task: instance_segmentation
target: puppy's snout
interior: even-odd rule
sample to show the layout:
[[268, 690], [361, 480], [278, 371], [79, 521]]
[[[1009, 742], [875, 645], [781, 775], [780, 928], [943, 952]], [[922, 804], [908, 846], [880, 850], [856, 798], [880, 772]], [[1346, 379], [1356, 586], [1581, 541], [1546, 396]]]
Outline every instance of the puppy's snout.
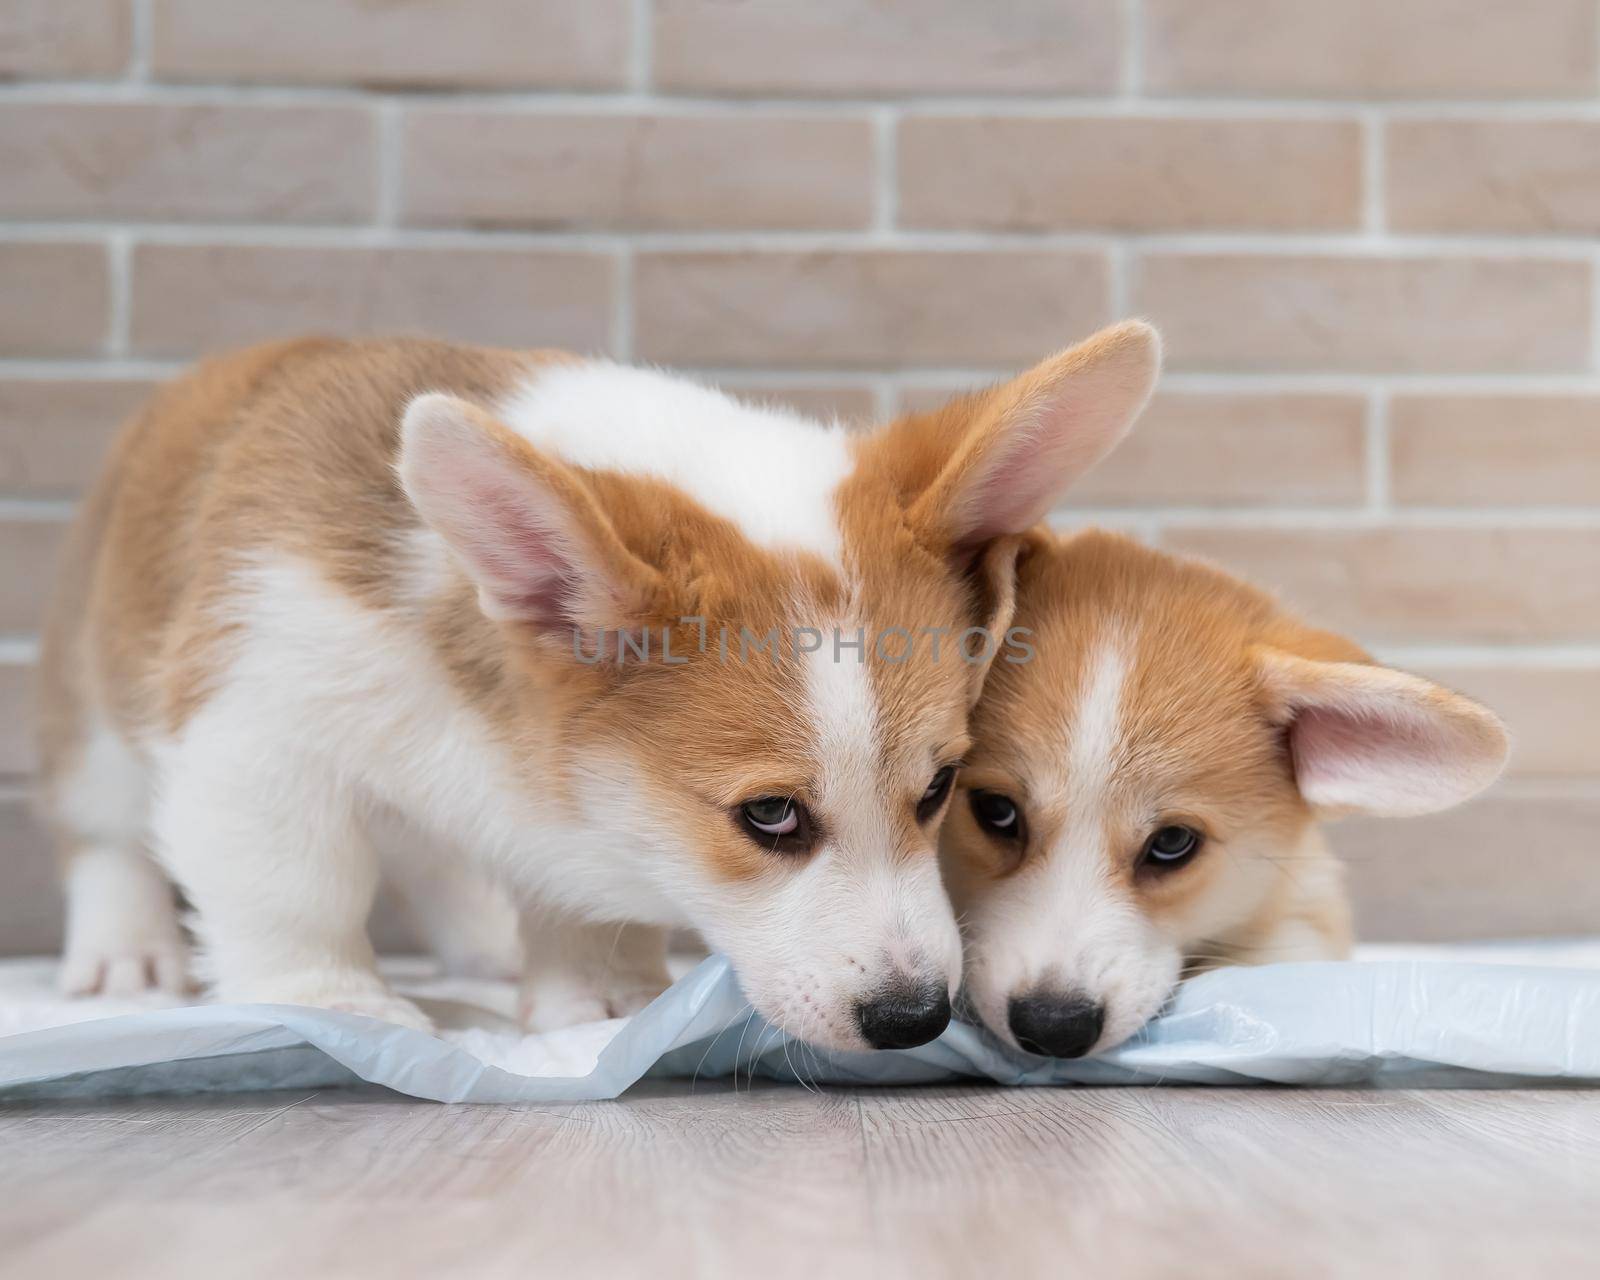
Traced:
[[906, 1049], [926, 1043], [938, 1037], [950, 1022], [951, 1006], [948, 991], [944, 983], [936, 980], [918, 982], [900, 980], [869, 999], [858, 1003], [856, 1013], [861, 1035], [874, 1049]]
[[1023, 1049], [1033, 1053], [1056, 1058], [1075, 1058], [1085, 1055], [1100, 1038], [1104, 1024], [1105, 1010], [1103, 1005], [1077, 993], [1043, 990], [1010, 999], [1008, 1010], [1008, 1021], [1012, 1034]]

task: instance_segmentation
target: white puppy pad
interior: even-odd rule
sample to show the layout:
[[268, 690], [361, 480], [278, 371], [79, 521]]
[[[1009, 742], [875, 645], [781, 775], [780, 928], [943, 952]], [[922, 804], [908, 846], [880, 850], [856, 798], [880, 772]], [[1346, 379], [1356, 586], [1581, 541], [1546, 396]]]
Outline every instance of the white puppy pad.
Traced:
[[1277, 965], [1216, 971], [1184, 983], [1168, 1011], [1123, 1046], [1091, 1060], [1053, 1061], [1007, 1050], [979, 1028], [955, 1023], [937, 1042], [910, 1051], [828, 1054], [791, 1040], [754, 1016], [724, 958], [705, 959], [638, 1016], [524, 1036], [510, 1017], [514, 994], [507, 983], [429, 979], [421, 962], [393, 962], [387, 970], [399, 989], [417, 1000], [442, 1029], [439, 1037], [357, 1016], [295, 1006], [187, 1004], [168, 998], [65, 1000], [55, 994], [53, 960], [0, 961], [0, 1098], [109, 1096], [148, 1092], [226, 1091], [367, 1082], [438, 1101], [571, 1101], [615, 1097], [645, 1075], [710, 1078], [738, 1073], [809, 1082], [891, 1084], [978, 1078], [1008, 1084], [1269, 1083], [1473, 1086], [1564, 1081], [1600, 1082], [1600, 941], [1487, 947], [1369, 948], [1351, 962]]

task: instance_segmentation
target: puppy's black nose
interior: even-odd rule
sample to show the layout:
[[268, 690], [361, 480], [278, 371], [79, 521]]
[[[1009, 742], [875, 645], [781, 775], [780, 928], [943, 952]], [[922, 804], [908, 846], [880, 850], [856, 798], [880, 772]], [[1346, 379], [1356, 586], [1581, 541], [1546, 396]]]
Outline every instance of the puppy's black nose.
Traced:
[[906, 983], [888, 988], [869, 1000], [858, 1003], [856, 1011], [862, 1037], [875, 1049], [905, 1049], [927, 1043], [940, 1035], [950, 1022], [951, 1006], [947, 988], [941, 982], [929, 982], [916, 986]]
[[1088, 1052], [1100, 1037], [1104, 1022], [1104, 1006], [1076, 993], [1037, 991], [1010, 1000], [1008, 1010], [1009, 1026], [1019, 1045], [1029, 1052], [1056, 1058], [1077, 1058]]

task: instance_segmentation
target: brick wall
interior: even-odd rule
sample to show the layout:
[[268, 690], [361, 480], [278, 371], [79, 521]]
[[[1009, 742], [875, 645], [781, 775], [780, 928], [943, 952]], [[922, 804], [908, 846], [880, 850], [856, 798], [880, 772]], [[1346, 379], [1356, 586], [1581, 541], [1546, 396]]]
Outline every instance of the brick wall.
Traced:
[[[1094, 519], [1237, 565], [1396, 661], [1439, 675], [1499, 706], [1521, 738], [1511, 780], [1465, 815], [1342, 831], [1374, 935], [1574, 931], [1600, 921], [1600, 374], [1594, 274], [1600, 252], [1600, 113], [1596, 0], [784, 0], [10, 0], [0, 13], [0, 384], [0, 751], [11, 888], [47, 877], [16, 802], [32, 761], [25, 730], [33, 629], [64, 519], [116, 421], [150, 386], [203, 350], [302, 329], [426, 330], [470, 341], [555, 345], [681, 365], [734, 387], [854, 418], [885, 414], [1001, 373], [1124, 313], [1149, 315], [1169, 337], [1171, 375], [1136, 439], [1081, 489], [1071, 520]], [[15, 905], [0, 920], [0, 946], [40, 945], [50, 924]]]

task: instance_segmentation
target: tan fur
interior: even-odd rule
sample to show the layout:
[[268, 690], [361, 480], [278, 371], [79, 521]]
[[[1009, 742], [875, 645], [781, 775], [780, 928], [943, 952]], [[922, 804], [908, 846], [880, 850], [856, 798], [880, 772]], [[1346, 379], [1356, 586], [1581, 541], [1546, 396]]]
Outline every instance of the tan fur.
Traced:
[[[722, 661], [713, 646], [702, 652], [700, 626], [681, 623], [683, 617], [701, 617], [710, 636], [726, 627], [732, 647], [744, 631], [763, 638], [776, 629], [787, 646], [796, 615], [823, 624], [834, 617], [871, 620], [948, 619], [1003, 632], [1012, 592], [1007, 540], [1001, 540], [973, 582], [946, 556], [937, 529], [918, 528], [904, 513], [893, 470], [863, 468], [840, 497], [846, 547], [872, 553], [846, 553], [850, 591], [840, 573], [812, 555], [756, 548], [733, 526], [657, 480], [568, 466], [540, 457], [506, 433], [505, 447], [533, 458], [540, 477], [581, 513], [580, 531], [596, 562], [625, 588], [626, 598], [603, 602], [591, 624], [667, 635], [681, 666], [652, 662], [572, 668], [568, 641], [462, 621], [476, 616], [466, 584], [434, 607], [436, 644], [476, 706], [488, 708], [517, 754], [526, 759], [549, 759], [542, 737], [551, 718], [530, 713], [552, 699], [583, 712], [556, 721], [581, 721], [588, 746], [625, 742], [647, 759], [657, 798], [676, 813], [710, 863], [727, 879], [755, 877], [768, 860], [717, 812], [755, 794], [785, 794], [810, 805], [806, 787], [823, 763], [813, 757], [801, 668], [791, 660]], [[933, 855], [932, 833], [920, 829], [913, 816], [931, 762], [958, 759], [966, 747], [965, 714], [981, 682], [983, 665], [933, 657], [924, 644], [905, 663], [868, 662], [884, 741], [905, 756], [904, 795], [895, 847], [908, 855]], [[687, 784], [702, 806], [684, 805], [676, 794]]]
[[201, 516], [199, 498], [219, 446], [232, 433], [238, 407], [256, 394], [261, 384], [328, 345], [315, 338], [254, 348], [206, 362], [160, 391], [121, 431], [67, 541], [44, 629], [40, 677], [40, 749], [46, 783], [70, 768], [81, 745], [82, 717], [90, 706], [104, 712], [114, 728], [136, 745], [162, 716], [163, 695], [156, 673], [165, 667], [159, 652], [195, 567], [186, 551], [198, 532]]
[[[133, 743], [179, 730], [209, 693], [229, 651], [228, 597], [233, 573], [255, 550], [268, 547], [311, 561], [335, 585], [375, 609], [396, 608], [406, 575], [405, 534], [418, 524], [393, 475], [397, 426], [405, 402], [423, 391], [447, 391], [481, 404], [498, 398], [550, 355], [467, 349], [424, 341], [349, 342], [309, 339], [255, 349], [207, 362], [162, 391], [126, 428], [71, 543], [47, 641], [42, 722], [47, 776], [69, 769], [87, 703], [93, 703]], [[689, 665], [574, 665], [556, 642], [484, 619], [464, 575], [426, 605], [429, 639], [462, 693], [500, 732], [518, 756], [558, 781], [544, 727], [573, 720], [554, 708], [581, 709], [585, 734], [647, 742], [664, 792], [682, 783], [685, 760], [694, 760], [697, 786], [720, 806], [811, 774], [798, 669], [793, 662], [721, 663], [694, 652], [698, 631], [676, 621], [693, 614], [759, 635], [787, 625], [797, 594], [810, 603], [801, 613], [823, 619], [851, 604], [862, 617], [990, 621], [963, 581], [906, 521], [887, 473], [858, 476], [850, 497], [851, 538], [893, 554], [861, 559], [860, 598], [847, 602], [839, 575], [811, 556], [756, 549], [736, 528], [660, 482], [545, 462], [572, 492], [585, 493], [591, 528], [615, 567], [623, 558], [648, 557], [654, 587], [609, 624], [668, 628]], [[930, 737], [959, 756], [973, 672], [963, 663], [917, 661], [873, 668], [890, 741]], [[727, 873], [754, 872], [760, 852], [719, 825], [702, 840]], [[926, 779], [907, 780], [907, 815]], [[930, 682], [946, 691], [929, 707], [920, 696]], [[907, 843], [931, 851], [926, 837], [906, 829]], [[899, 573], [901, 556], [932, 572]], [[508, 449], [538, 457], [507, 433]]]
[[506, 352], [476, 352], [425, 342], [364, 344], [309, 338], [254, 348], [209, 360], [163, 389], [120, 433], [64, 557], [46, 631], [42, 680], [42, 744], [46, 775], [56, 775], [70, 760], [78, 718], [87, 699], [106, 711], [116, 729], [134, 743], [181, 726], [208, 689], [226, 630], [209, 619], [239, 556], [271, 539], [318, 561], [341, 586], [369, 599], [381, 593], [394, 564], [393, 533], [404, 524], [389, 471], [396, 423], [379, 411], [386, 402], [396, 409], [408, 393], [444, 384], [486, 396], [507, 388], [534, 358]]
[[[930, 546], [964, 538], [968, 531], [952, 525], [967, 514], [956, 495], [973, 490], [989, 472], [1003, 467], [1009, 451], [996, 445], [1022, 421], [1042, 430], [1047, 411], [1092, 420], [1123, 400], [1129, 387], [1146, 379], [1141, 401], [1153, 384], [1152, 344], [1159, 345], [1150, 327], [1135, 321], [1112, 326], [1007, 381], [955, 398], [933, 411], [902, 416], [860, 446], [864, 464], [857, 489], [858, 501], [847, 500], [847, 519], [870, 520], [874, 502], [890, 497], [907, 509], [909, 526]], [[1097, 440], [1099, 433], [1087, 430], [1063, 436], [1068, 452]], [[987, 530], [972, 542], [987, 542]]]
[[[929, 421], [910, 418], [849, 441], [815, 435], [822, 469], [786, 499], [824, 534], [765, 541], [654, 472], [579, 465], [539, 445], [525, 397], [549, 391], [563, 413], [584, 414], [583, 394], [597, 396], [598, 430], [639, 431], [674, 384], [602, 365], [539, 386], [558, 354], [462, 348], [423, 340], [301, 339], [212, 360], [169, 386], [125, 430], [74, 537], [46, 642], [45, 757], [65, 852], [98, 851], [67, 875], [94, 920], [72, 969], [81, 988], [170, 969], [179, 944], [169, 911], [118, 912], [123, 882], [161, 892], [143, 850], [146, 830], [190, 897], [219, 994], [318, 1003], [425, 1026], [422, 1015], [384, 990], [361, 927], [378, 869], [360, 827], [375, 803], [430, 822], [512, 889], [556, 956], [562, 933], [608, 922], [699, 926], [730, 953], [758, 959], [766, 1012], [808, 1019], [807, 983], [826, 996], [834, 1043], [860, 1046], [858, 986], [916, 974], [948, 989], [960, 948], [933, 858], [943, 806], [928, 808], [929, 785], [962, 755], [986, 663], [961, 660], [974, 634], [997, 653], [1013, 611], [1016, 536], [1125, 431], [1154, 382], [1160, 342], [1139, 324], [1121, 326]], [[825, 875], [818, 881], [754, 838], [749, 803], [771, 796], [800, 801]], [[810, 628], [860, 634], [864, 658], [797, 659], [796, 638]], [[855, 929], [858, 908], [874, 948], [870, 972], [814, 928]], [[654, 658], [582, 661], [585, 638], [613, 644], [646, 636]], [[700, 412], [723, 432], [721, 401], [690, 395], [664, 418], [692, 432]], [[726, 656], [723, 637], [774, 636], [789, 655]], [[780, 456], [812, 441], [806, 424], [773, 420]], [[904, 627], [910, 656], [886, 659], [874, 639]], [[795, 915], [792, 938], [768, 939], [766, 910]], [[548, 1008], [562, 1004], [559, 975], [531, 986]], [[785, 483], [752, 461], [749, 483]], [[856, 903], [855, 876], [880, 886]]]
[[[41, 732], [46, 774], [59, 774], [69, 763], [86, 702], [97, 703], [132, 742], [178, 729], [206, 695], [226, 647], [226, 624], [216, 620], [230, 574], [250, 551], [267, 545], [314, 562], [335, 585], [373, 607], [391, 606], [403, 570], [403, 534], [418, 524], [392, 476], [399, 412], [412, 396], [443, 390], [482, 404], [497, 398], [541, 363], [574, 358], [561, 353], [474, 349], [421, 340], [348, 341], [313, 337], [257, 347], [206, 361], [159, 392], [121, 432], [68, 544], [45, 631]], [[1003, 415], [1101, 357], [1106, 343], [1128, 342], [1127, 328], [1112, 330], [1015, 380], [929, 415], [909, 415], [857, 443], [859, 469], [839, 499], [847, 546], [873, 549], [850, 566], [863, 582], [858, 608], [865, 616], [961, 620], [1002, 630], [1011, 599], [1009, 550], [973, 580], [943, 558], [946, 543], [937, 502], [915, 500], [931, 489], [945, 495], [1001, 428]], [[592, 491], [595, 527], [661, 569], [657, 582], [689, 587], [644, 600], [636, 618], [666, 624], [696, 610], [762, 631], [778, 621], [777, 593], [796, 586], [823, 612], [845, 603], [839, 578], [818, 562], [754, 549], [737, 530], [666, 486], [643, 478], [588, 472], [576, 482]], [[497, 705], [508, 673], [505, 636], [463, 604], [470, 591], [464, 577], [430, 604], [430, 636], [464, 691], [478, 704]], [[880, 692], [891, 709], [914, 664], [886, 669]], [[957, 466], [939, 470], [960, 440], [973, 438]], [[580, 701], [596, 691], [581, 687], [564, 695]], [[769, 689], [753, 695], [771, 706]]]
[[[1282, 609], [1270, 596], [1212, 567], [1153, 551], [1119, 535], [1092, 530], [1065, 538], [1041, 532], [1031, 537], [1018, 569], [1016, 624], [1031, 629], [1037, 657], [1027, 665], [995, 664], [971, 725], [975, 745], [961, 787], [999, 791], [1024, 801], [1031, 849], [1047, 848], [1066, 815], [1042, 778], [1066, 753], [1071, 710], [1086, 678], [1084, 667], [1106, 636], [1124, 634], [1132, 661], [1122, 689], [1123, 742], [1112, 790], [1125, 801], [1115, 808], [1106, 849], [1107, 871], [1160, 927], [1188, 940], [1193, 963], [1268, 960], [1296, 924], [1323, 943], [1328, 955], [1346, 954], [1351, 940], [1350, 916], [1339, 869], [1317, 832], [1317, 816], [1298, 792], [1284, 728], [1282, 699], [1263, 678], [1263, 651], [1326, 663], [1371, 663], [1352, 640], [1308, 626]], [[944, 850], [957, 903], [973, 901], [992, 883], [1023, 873], [1029, 861], [980, 832], [966, 804], [957, 804], [945, 829]], [[1142, 876], [1136, 868], [1141, 845], [1155, 822], [1183, 822], [1207, 833], [1207, 850], [1181, 873]], [[1263, 862], [1259, 850], [1277, 851]]]

